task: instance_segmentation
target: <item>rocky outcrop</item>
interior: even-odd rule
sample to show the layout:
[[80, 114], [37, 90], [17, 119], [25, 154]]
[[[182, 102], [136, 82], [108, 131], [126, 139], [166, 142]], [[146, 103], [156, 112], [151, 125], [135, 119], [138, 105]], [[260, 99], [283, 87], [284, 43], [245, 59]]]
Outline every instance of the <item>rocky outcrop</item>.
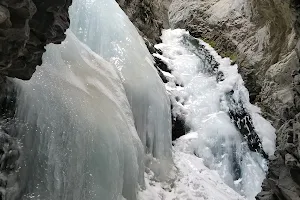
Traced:
[[148, 40], [153, 44], [159, 43], [161, 33], [161, 29], [169, 28], [168, 12], [168, 8], [172, 0], [116, 0], [132, 22], [137, 28], [142, 36]]
[[[299, 176], [300, 168], [300, 131], [299, 127], [300, 97], [300, 2], [296, 0], [247, 0], [243, 1], [229, 0], [173, 0], [169, 8], [169, 20], [171, 28], [183, 28], [189, 30], [193, 36], [203, 39], [213, 47], [223, 56], [229, 57], [239, 65], [240, 72], [250, 93], [250, 100], [261, 107], [264, 115], [271, 121], [277, 130], [277, 150], [274, 157], [270, 159], [270, 172], [263, 185], [263, 192], [256, 198], [264, 200], [286, 199], [290, 200], [300, 199], [300, 180]], [[136, 26], [151, 43], [158, 41], [161, 27], [168, 28], [167, 18], [165, 12], [170, 2], [166, 0], [149, 1], [145, 0], [117, 0]]]
[[[170, 23], [173, 28], [184, 28], [190, 31], [192, 35], [202, 38], [213, 46], [222, 55], [230, 58], [238, 63], [240, 67], [240, 71], [249, 89], [252, 102], [262, 102], [261, 105], [274, 122], [281, 112], [280, 107], [285, 104], [292, 102], [291, 72], [297, 68], [298, 62], [296, 51], [297, 40], [296, 13], [295, 6], [290, 1], [276, 0], [251, 0], [245, 1], [221, 0], [190, 1], [174, 0], [170, 8]], [[284, 73], [287, 75], [280, 80], [273, 81], [275, 75]], [[290, 67], [280, 71], [277, 69], [282, 69], [282, 65]]]
[[299, 105], [300, 99], [300, 94], [299, 90], [300, 82], [300, 69], [294, 71], [292, 75], [294, 100], [294, 107], [285, 106], [280, 119], [282, 121], [278, 124], [282, 124], [277, 133], [277, 150], [274, 158], [271, 160], [269, 173], [267, 178], [263, 184], [263, 191], [258, 195], [257, 199], [264, 200], [296, 200], [300, 199], [300, 109]]
[[69, 22], [68, 8], [71, 4], [71, 0], [47, 0], [43, 1], [37, 0], [0, 0], [0, 80], [1, 84], [0, 91], [0, 179], [0, 199], [7, 200], [19, 199], [18, 195], [20, 191], [19, 186], [17, 172], [19, 168], [19, 159], [21, 155], [21, 148], [15, 134], [14, 127], [15, 97], [15, 90], [13, 84], [5, 77], [14, 77], [25, 80], [30, 79], [37, 66], [42, 64], [42, 56], [45, 51], [45, 46], [50, 43], [61, 43], [65, 38], [65, 31], [69, 26]]
[[12, 83], [8, 79], [4, 79], [1, 84], [0, 91], [0, 151], [0, 199], [11, 200], [16, 199], [19, 192], [18, 179], [17, 172], [19, 168], [19, 159], [21, 155], [21, 146], [16, 138], [16, 131], [14, 131], [14, 122], [13, 118], [15, 113], [15, 88]]
[[22, 79], [30, 79], [35, 70], [36, 66], [42, 64], [42, 56], [45, 51], [45, 46], [50, 43], [59, 43], [65, 39], [65, 31], [69, 26], [70, 20], [69, 22], [68, 8], [71, 4], [71, 0], [48, 0], [44, 1], [34, 0], [1, 0], [0, 3], [0, 76], [16, 77]]

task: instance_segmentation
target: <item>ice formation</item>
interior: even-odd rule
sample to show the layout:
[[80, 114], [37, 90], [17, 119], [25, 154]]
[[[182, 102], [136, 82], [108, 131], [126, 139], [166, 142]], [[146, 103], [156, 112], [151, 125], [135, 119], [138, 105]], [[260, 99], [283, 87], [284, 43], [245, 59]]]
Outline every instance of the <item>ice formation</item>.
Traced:
[[198, 134], [195, 131], [183, 136], [176, 141], [173, 152], [174, 162], [178, 171], [176, 173], [175, 178], [171, 181], [160, 183], [161, 182], [156, 182], [151, 173], [146, 173], [146, 190], [139, 192], [139, 200], [172, 200], [176, 199], [183, 200], [245, 200], [245, 198], [240, 195], [227, 185], [226, 185], [217, 172], [206, 167], [203, 162], [203, 159], [194, 155], [194, 149], [192, 143], [198, 138]]
[[[166, 63], [172, 71], [168, 76], [170, 81], [166, 86], [170, 93], [174, 105], [173, 114], [183, 115], [191, 129], [198, 134], [198, 138], [192, 145], [194, 150], [192, 152], [199, 157], [204, 159], [204, 164], [212, 170], [216, 170], [224, 181], [231, 187], [249, 199], [253, 199], [261, 189], [261, 184], [265, 176], [267, 168], [267, 161], [263, 158], [273, 154], [275, 150], [275, 130], [267, 120], [260, 116], [259, 110], [256, 106], [249, 104], [249, 95], [247, 90], [244, 86], [242, 78], [238, 73], [236, 65], [231, 65], [230, 58], [222, 58], [207, 44], [190, 36], [185, 30], [176, 29], [178, 30], [164, 30], [162, 37], [163, 43], [155, 46], [162, 51], [163, 55], [155, 55]], [[183, 87], [176, 87], [175, 80], [185, 86]]]
[[[171, 163], [171, 129], [170, 106], [169, 99], [157, 73], [153, 65], [153, 59], [147, 49], [143, 40], [132, 23], [114, 0], [78, 0], [73, 3], [72, 8], [70, 13], [72, 18], [71, 29], [80, 40], [86, 44], [95, 52], [102, 56], [113, 64], [119, 70], [134, 117], [135, 125], [138, 133], [148, 153], [159, 159], [164, 166], [169, 166]], [[163, 176], [170, 167], [162, 168], [158, 167], [156, 172]]]
[[118, 75], [112, 66], [79, 42], [72, 33], [68, 32], [66, 41], [61, 45], [49, 45], [44, 60], [44, 64], [38, 70], [30, 81], [26, 82], [16, 80], [18, 92], [16, 116], [20, 123], [18, 128], [22, 134], [20, 137], [23, 144], [24, 160], [20, 175], [22, 191], [26, 194], [22, 199], [41, 199], [45, 200], [62, 199], [72, 199], [76, 200], [89, 199], [122, 199], [122, 196], [128, 199], [135, 199], [138, 180], [143, 184], [143, 147], [135, 129], [131, 110], [123, 87]]
[[[202, 41], [191, 38], [185, 30], [165, 30], [162, 37], [163, 43], [156, 47], [163, 51], [163, 55], [156, 55], [168, 65], [173, 74], [162, 72], [169, 81], [165, 88], [153, 64], [153, 59], [136, 29], [114, 0], [74, 0], [70, 13], [71, 17], [71, 29], [67, 33], [67, 40], [60, 45], [49, 45], [43, 59], [43, 64], [29, 81], [14, 80], [16, 95], [15, 129], [22, 146], [22, 161], [18, 176], [20, 193], [17, 199], [50, 200], [130, 200], [215, 199], [219, 200], [253, 198], [259, 190], [267, 167], [264, 157], [274, 153], [274, 129], [259, 113], [259, 109], [249, 103], [248, 94], [236, 65], [231, 66], [228, 58], [223, 59], [210, 47]], [[173, 102], [173, 116], [180, 115], [184, 117], [191, 128], [192, 132], [176, 141], [173, 149], [174, 159], [177, 170], [172, 169], [170, 97]], [[201, 54], [202, 49], [211, 56]]]
[[163, 84], [153, 65], [152, 57], [135, 28], [114, 0], [103, 0], [87, 1], [75, 0], [71, 13], [71, 22], [74, 35], [69, 29], [66, 41], [59, 45], [49, 45], [43, 59], [43, 65], [39, 67], [30, 81], [15, 80], [17, 91], [16, 111], [17, 131], [23, 146], [22, 162], [19, 175], [21, 192], [18, 199], [28, 199], [59, 200], [63, 199], [82, 200], [135, 200], [139, 188], [144, 188], [144, 177], [145, 165], [155, 172], [157, 179], [164, 179], [172, 166], [170, 102]]

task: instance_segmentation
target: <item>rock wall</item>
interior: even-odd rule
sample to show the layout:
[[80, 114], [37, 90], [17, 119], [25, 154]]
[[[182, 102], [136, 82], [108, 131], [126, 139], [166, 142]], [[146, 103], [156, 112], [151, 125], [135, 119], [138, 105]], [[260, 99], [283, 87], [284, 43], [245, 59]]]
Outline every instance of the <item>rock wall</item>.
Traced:
[[14, 77], [26, 80], [31, 78], [32, 74], [35, 72], [36, 66], [42, 64], [42, 56], [45, 51], [45, 46], [50, 43], [61, 43], [65, 38], [65, 30], [69, 27], [70, 21], [69, 22], [68, 8], [71, 4], [71, 0], [0, 0], [0, 93], [0, 185], [0, 200], [11, 200], [20, 199], [19, 195], [20, 189], [19, 189], [17, 172], [19, 168], [19, 159], [22, 154], [19, 142], [15, 139], [14, 122], [13, 118], [15, 110], [15, 90], [13, 84], [7, 77]]
[[14, 77], [22, 79], [30, 79], [35, 70], [36, 66], [42, 64], [42, 56], [45, 51], [44, 47], [50, 43], [59, 43], [65, 39], [65, 31], [69, 26], [70, 20], [69, 22], [68, 8], [71, 4], [71, 0], [48, 0], [44, 1], [36, 0], [0, 0], [0, 76], [4, 77], [5, 76]]
[[[203, 39], [216, 49], [223, 56], [230, 57], [232, 61], [237, 63], [250, 94], [251, 101], [261, 107], [264, 115], [271, 121], [277, 130], [277, 151], [275, 157], [271, 158], [269, 174], [263, 185], [263, 190], [256, 199], [266, 200], [285, 199], [292, 200], [300, 198], [300, 92], [300, 0], [190, 0], [173, 0], [171, 4], [165, 0], [156, 0], [152, 2], [145, 0], [118, 0], [121, 6], [136, 26], [151, 43], [158, 41], [161, 27], [168, 28], [168, 19], [170, 27], [188, 29], [193, 36]], [[169, 8], [168, 17], [164, 13]], [[159, 21], [161, 25], [155, 25], [155, 21]], [[164, 5], [163, 9], [155, 6]], [[142, 15], [145, 8], [147, 10], [146, 14]]]
[[189, 30], [194, 36], [202, 38], [218, 50], [221, 55], [229, 57], [234, 61], [238, 63], [240, 71], [250, 92], [251, 100], [259, 105], [262, 109], [266, 117], [270, 119], [277, 130], [277, 151], [275, 157], [271, 158], [269, 174], [263, 185], [263, 191], [256, 197], [263, 200], [288, 199], [300, 199], [300, 147], [299, 143], [300, 127], [300, 15], [300, 1], [274, 0], [249, 0], [245, 1], [235, 0], [209, 0], [201, 1], [193, 0], [189, 1], [179, 0], [174, 0], [169, 9], [171, 27], [176, 28], [184, 28]]
[[116, 0], [120, 6], [125, 12], [129, 18], [137, 28], [142, 36], [150, 42], [154, 44], [160, 42], [161, 29], [165, 29], [169, 28], [168, 11], [169, 6], [172, 0]]

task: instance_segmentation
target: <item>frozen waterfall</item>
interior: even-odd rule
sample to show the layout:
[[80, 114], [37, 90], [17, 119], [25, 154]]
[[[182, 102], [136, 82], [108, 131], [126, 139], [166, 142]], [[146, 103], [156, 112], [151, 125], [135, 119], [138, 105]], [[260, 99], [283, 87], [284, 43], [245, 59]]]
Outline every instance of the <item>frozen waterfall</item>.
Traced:
[[144, 177], [145, 165], [155, 172], [158, 179], [163, 180], [172, 166], [171, 143], [171, 126], [170, 103], [163, 84], [154, 68], [152, 58], [137, 31], [114, 0], [97, 0], [93, 1], [75, 0], [71, 13], [71, 23], [74, 34], [69, 30], [67, 34], [67, 39], [60, 45], [48, 45], [47, 50], [43, 58], [43, 65], [39, 67], [30, 81], [15, 80], [17, 95], [16, 121], [20, 140], [23, 146], [22, 162], [19, 175], [21, 193], [18, 199], [67, 200], [135, 200], [139, 188], [144, 188]]
[[143, 146], [134, 127], [131, 110], [123, 87], [118, 75], [112, 66], [80, 43], [72, 33], [68, 32], [67, 40], [61, 45], [48, 45], [43, 66], [39, 68], [32, 79], [28, 82], [18, 81], [17, 111], [16, 116], [21, 123], [19, 128], [23, 145], [24, 157], [24, 163], [20, 173], [21, 187], [24, 191], [23, 199], [41, 199], [45, 200], [64, 199], [80, 200], [85, 199], [89, 200], [110, 199], [122, 199], [122, 196], [128, 199], [135, 199], [138, 180], [143, 184]]
[[[163, 53], [154, 55], [169, 66], [171, 73], [161, 71], [169, 82], [164, 85], [153, 64], [153, 60], [137, 30], [114, 0], [74, 0], [70, 10], [71, 28], [67, 32], [67, 39], [60, 45], [48, 45], [43, 58], [43, 65], [39, 67], [30, 81], [14, 80], [15, 112], [13, 129], [22, 145], [22, 152], [16, 187], [20, 192], [16, 198], [12, 197], [8, 200], [170, 200], [178, 199], [183, 200], [213, 199], [224, 200], [241, 200], [245, 198], [252, 200], [260, 190], [260, 185], [268, 168], [266, 158], [274, 153], [275, 137], [273, 128], [268, 121], [261, 117], [259, 109], [249, 103], [248, 94], [236, 65], [231, 65], [229, 58], [222, 58], [208, 45], [202, 41], [191, 37], [185, 30], [164, 30], [162, 37], [163, 43], [156, 46]], [[171, 141], [171, 102], [173, 116], [179, 115], [184, 118], [191, 132], [175, 141], [173, 148]]]
[[[245, 197], [252, 200], [261, 190], [261, 184], [265, 177], [267, 170], [267, 160], [263, 158], [273, 155], [275, 148], [275, 130], [268, 121], [261, 117], [259, 108], [249, 103], [249, 95], [241, 77], [238, 73], [237, 65], [231, 65], [230, 58], [221, 58], [208, 44], [189, 35], [187, 31], [179, 29], [163, 31], [162, 38], [163, 43], [155, 46], [164, 53], [154, 55], [167, 64], [172, 73], [163, 72], [169, 80], [166, 85], [173, 103], [173, 116], [179, 115], [186, 120], [187, 125], [191, 127], [191, 133], [181, 138], [175, 142], [175, 152], [184, 152], [189, 155], [184, 156], [187, 161], [192, 163], [195, 158], [188, 160], [190, 154], [195, 155], [202, 159], [205, 166], [212, 171], [217, 171], [219, 175], [225, 183]], [[215, 199], [230, 199], [229, 197], [221, 196]]]
[[[171, 123], [169, 99], [161, 82], [156, 70], [153, 66], [153, 58], [149, 53], [142, 38], [141, 38], [136, 29], [114, 0], [78, 0], [73, 3], [70, 14], [72, 19], [71, 29], [80, 40], [85, 43], [94, 51], [112, 63], [120, 73], [121, 77], [129, 102], [131, 106], [137, 131], [146, 149], [146, 153], [159, 159], [164, 166], [170, 166], [171, 162], [171, 134], [169, 134], [171, 130]], [[153, 169], [163, 178], [170, 167], [160, 167], [152, 159]]]

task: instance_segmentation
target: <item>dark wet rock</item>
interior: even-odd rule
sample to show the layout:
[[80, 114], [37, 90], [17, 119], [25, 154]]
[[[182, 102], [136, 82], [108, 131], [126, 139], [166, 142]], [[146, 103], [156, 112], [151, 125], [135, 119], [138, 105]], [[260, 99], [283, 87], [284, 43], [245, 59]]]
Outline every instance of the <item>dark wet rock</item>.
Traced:
[[203, 44], [201, 44], [199, 40], [194, 37], [190, 35], [184, 35], [183, 41], [182, 41], [187, 48], [199, 58], [202, 62], [202, 64], [200, 68], [199, 69], [199, 73], [200, 71], [203, 73], [207, 73], [211, 75], [217, 75], [218, 71], [219, 64], [205, 47]]
[[159, 49], [155, 48], [154, 44], [150, 42], [150, 41], [145, 38], [144, 40], [148, 50], [149, 50], [150, 54], [152, 54], [153, 55], [154, 63], [156, 68], [166, 72], [171, 73], [171, 71], [165, 63], [159, 58], [155, 56], [154, 55], [157, 54], [162, 55], [162, 51]]
[[153, 55], [158, 54], [162, 54], [162, 52], [158, 49], [156, 49], [152, 43], [148, 40], [145, 38], [144, 40], [147, 47], [149, 51], [152, 55], [154, 61], [154, 65], [157, 71], [157, 72], [164, 83], [167, 83], [169, 81], [165, 75], [164, 76], [163, 71], [171, 73], [171, 71], [169, 70], [167, 65], [159, 58]]
[[166, 72], [171, 73], [171, 71], [165, 63], [159, 58], [154, 56], [154, 60], [157, 67], [162, 70]]
[[261, 141], [258, 135], [255, 130], [252, 119], [250, 115], [244, 107], [242, 102], [241, 100], [237, 101], [233, 98], [234, 90], [226, 94], [226, 99], [229, 110], [228, 112], [231, 119], [234, 124], [244, 138], [247, 142], [248, 146], [251, 151], [260, 153], [264, 158], [268, 159], [268, 155], [263, 150]]
[[19, 143], [16, 137], [16, 131], [14, 131], [14, 127], [15, 123], [13, 118], [15, 113], [16, 106], [15, 105], [16, 91], [11, 81], [5, 78], [1, 81], [0, 94], [0, 154], [0, 199], [14, 200], [18, 194], [19, 190], [17, 172], [19, 168], [19, 165], [21, 153], [21, 148]]
[[[185, 119], [181, 116], [177, 115], [176, 117], [172, 112], [171, 116], [172, 126], [172, 141], [173, 141], [184, 135], [190, 131], [190, 129], [185, 123]], [[172, 72], [164, 62], [159, 58], [155, 56], [154, 57], [154, 65], [156, 68], [160, 77], [164, 83], [168, 83], [169, 81], [167, 77], [162, 73], [165, 72], [172, 74], [170, 73]], [[156, 49], [154, 46], [149, 43], [148, 44], [146, 42], [149, 51], [153, 54], [161, 54], [160, 50]], [[171, 101], [171, 110], [173, 109], [174, 105], [175, 101], [178, 102], [178, 100], [175, 96], [174, 101]], [[176, 87], [180, 85], [176, 83]]]
[[58, 44], [65, 39], [65, 31], [69, 26], [70, 20], [69, 22], [68, 8], [71, 4], [71, 0], [49, 0], [45, 1], [33, 0], [1, 0], [0, 3], [0, 75], [3, 76], [16, 77], [22, 79], [30, 79], [36, 68], [36, 66], [42, 64], [42, 56], [45, 51], [45, 46], [50, 43]]
[[190, 129], [187, 124], [186, 126], [185, 119], [179, 116], [174, 117], [173, 115], [172, 118], [172, 141], [173, 141], [179, 138], [184, 135], [190, 131]]
[[224, 81], [225, 80], [224, 73], [221, 71], [220, 70], [217, 74], [216, 81], [219, 82]]
[[19, 159], [21, 155], [20, 145], [16, 139], [15, 122], [13, 118], [14, 117], [16, 105], [15, 106], [16, 91], [11, 81], [5, 77], [14, 77], [25, 80], [30, 79], [37, 66], [42, 64], [42, 56], [45, 51], [45, 46], [50, 43], [58, 44], [65, 39], [65, 31], [69, 26], [69, 20], [68, 9], [71, 4], [71, 0], [47, 0], [43, 1], [37, 0], [0, 0], [0, 92], [0, 199], [11, 200], [20, 199], [18, 195], [20, 191], [17, 173], [19, 166]]

